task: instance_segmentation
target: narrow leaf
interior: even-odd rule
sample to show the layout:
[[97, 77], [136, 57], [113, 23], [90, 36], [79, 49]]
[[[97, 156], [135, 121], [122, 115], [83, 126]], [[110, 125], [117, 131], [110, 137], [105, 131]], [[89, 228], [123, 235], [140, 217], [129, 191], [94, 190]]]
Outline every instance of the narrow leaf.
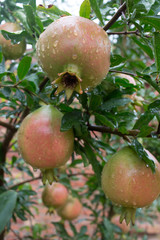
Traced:
[[91, 6], [97, 17], [100, 21], [102, 25], [104, 25], [103, 20], [99, 7], [97, 3], [97, 0], [90, 0], [90, 2]]
[[151, 160], [141, 144], [139, 143], [137, 139], [135, 139], [131, 142], [133, 143], [129, 146], [133, 147], [131, 148], [134, 149], [140, 158], [151, 168], [154, 173], [155, 171], [155, 165], [153, 161], [152, 162], [152, 158]]
[[32, 58], [28, 56], [25, 56], [20, 62], [18, 67], [17, 72], [19, 79], [21, 80], [25, 77], [29, 70], [31, 64]]
[[160, 33], [159, 32], [155, 32], [153, 33], [154, 37], [154, 51], [155, 59], [157, 70], [160, 74]]
[[160, 30], [160, 16], [145, 16], [141, 18], [139, 18], [142, 23], [146, 23], [152, 26], [158, 30]]
[[80, 8], [79, 14], [81, 17], [90, 18], [91, 8], [89, 0], [84, 0], [81, 5]]
[[114, 125], [111, 121], [107, 119], [107, 117], [101, 114], [95, 113], [96, 120], [98, 120], [104, 125], [113, 129], [114, 129], [115, 126]]
[[5, 192], [0, 195], [0, 233], [2, 232], [9, 221], [11, 219], [13, 211], [15, 207], [17, 198], [17, 193], [15, 191], [11, 190]]
[[132, 37], [132, 38], [137, 45], [152, 59], [153, 59], [153, 54], [152, 50], [149, 45], [146, 45], [141, 42], [143, 41], [139, 41], [136, 37]]
[[83, 150], [84, 150], [84, 152], [93, 168], [94, 171], [97, 176], [97, 179], [100, 185], [101, 182], [101, 173], [102, 169], [101, 166], [96, 158], [95, 154], [92, 149], [90, 145], [85, 142], [85, 146]]

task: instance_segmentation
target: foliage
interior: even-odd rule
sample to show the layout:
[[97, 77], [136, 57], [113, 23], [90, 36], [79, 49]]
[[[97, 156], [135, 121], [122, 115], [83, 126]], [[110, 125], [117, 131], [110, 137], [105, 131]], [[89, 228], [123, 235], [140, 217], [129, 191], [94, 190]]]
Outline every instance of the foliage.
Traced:
[[[101, 171], [106, 161], [120, 148], [125, 145], [131, 145], [145, 162], [154, 170], [154, 164], [143, 151], [145, 146], [160, 162], [159, 151], [160, 121], [160, 101], [159, 97], [160, 89], [159, 83], [160, 65], [160, 18], [158, 14], [160, 10], [159, 0], [136, 0], [127, 0], [123, 2], [124, 7], [116, 19], [114, 15], [120, 7], [120, 1], [116, 0], [84, 0], [80, 8], [80, 16], [96, 20], [103, 28], [106, 22], [106, 29], [111, 41], [112, 47], [110, 71], [102, 83], [90, 91], [84, 91], [82, 95], [75, 92], [68, 101], [63, 91], [56, 96], [56, 88], [51, 85], [51, 81], [39, 66], [36, 54], [36, 43], [40, 35], [48, 25], [63, 15], [71, 14], [60, 9], [55, 5], [44, 6], [36, 4], [36, 0], [6, 0], [0, 2], [0, 19], [1, 25], [4, 21], [19, 22], [24, 30], [20, 32], [12, 33], [2, 30], [1, 32], [6, 39], [10, 39], [14, 45], [25, 37], [28, 48], [22, 57], [15, 61], [5, 61], [0, 47], [0, 209], [0, 228], [0, 239], [4, 240], [4, 233], [12, 231], [12, 224], [20, 219], [24, 222], [38, 213], [37, 193], [32, 184], [33, 180], [42, 179], [39, 175], [30, 168], [19, 155], [16, 137], [16, 133], [21, 123], [26, 116], [44, 104], [50, 104], [57, 107], [64, 115], [61, 125], [61, 130], [65, 131], [73, 127], [75, 136], [75, 147], [72, 159], [67, 165], [67, 172], [61, 173], [58, 169], [54, 170], [60, 182], [69, 188], [73, 195], [80, 198], [83, 204], [83, 208], [88, 210], [90, 214], [85, 216], [76, 222], [82, 226], [78, 229], [75, 224], [69, 221], [69, 228], [72, 234], [69, 234], [66, 225], [63, 221], [51, 221], [54, 228], [52, 234], [45, 234], [47, 226], [37, 223], [34, 227], [25, 225], [28, 233], [23, 239], [82, 239], [86, 240], [93, 239], [121, 239], [124, 234], [118, 227], [111, 223], [111, 218], [115, 213], [119, 213], [120, 209], [112, 204], [104, 195], [101, 188]], [[137, 219], [152, 221], [159, 210], [159, 200], [156, 200], [150, 208], [137, 211]], [[70, 187], [72, 183], [81, 181], [82, 174], [86, 179], [86, 184], [79, 189]], [[127, 239], [136, 239], [140, 230], [136, 228], [128, 233]], [[135, 79], [136, 85], [129, 82], [127, 78], [121, 77], [118, 73], [126, 73]], [[84, 170], [91, 166], [94, 170], [88, 173]], [[87, 228], [90, 224], [93, 231], [90, 233]], [[14, 173], [23, 177], [19, 179]]]

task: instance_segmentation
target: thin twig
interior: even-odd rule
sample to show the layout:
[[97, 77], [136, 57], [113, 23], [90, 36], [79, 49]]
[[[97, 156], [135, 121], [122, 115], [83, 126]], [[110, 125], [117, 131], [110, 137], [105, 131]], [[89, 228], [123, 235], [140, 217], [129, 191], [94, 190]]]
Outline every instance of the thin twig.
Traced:
[[[134, 31], [128, 31], [114, 32], [107, 32], [108, 35], [127, 35], [134, 34], [138, 36], [141, 36], [140, 31], [139, 33], [138, 29]], [[143, 35], [143, 36], [148, 38], [152, 38], [152, 36], [148, 35]]]
[[23, 181], [19, 183], [13, 185], [8, 188], [9, 189], [17, 188], [17, 187], [22, 185], [26, 183], [27, 183], [38, 180], [42, 178], [41, 174], [37, 177], [26, 180]]
[[123, 3], [116, 13], [114, 15], [110, 21], [102, 28], [106, 31], [117, 21], [117, 20], [122, 14], [126, 9], [126, 3]]

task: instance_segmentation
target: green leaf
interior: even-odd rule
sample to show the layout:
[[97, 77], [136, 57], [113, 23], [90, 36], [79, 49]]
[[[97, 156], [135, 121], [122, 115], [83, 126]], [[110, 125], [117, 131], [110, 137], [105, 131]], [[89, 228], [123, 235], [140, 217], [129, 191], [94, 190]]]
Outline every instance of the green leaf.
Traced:
[[54, 5], [50, 6], [52, 7], [46, 8], [43, 6], [39, 5], [37, 8], [38, 11], [41, 11], [46, 13], [50, 13], [54, 14], [58, 16], [65, 15], [72, 15], [66, 11], [63, 11], [59, 9], [59, 8]]
[[148, 106], [148, 110], [150, 110], [152, 112], [156, 112], [160, 111], [160, 100], [157, 100], [155, 101]]
[[111, 67], [113, 67], [125, 62], [127, 60], [125, 58], [119, 55], [115, 54], [116, 55], [111, 55], [111, 60], [110, 58], [111, 63]]
[[103, 20], [99, 7], [97, 3], [97, 0], [89, 0], [92, 8], [95, 13], [97, 17], [100, 21], [102, 25], [104, 25]]
[[80, 122], [80, 119], [82, 119], [82, 115], [80, 110], [74, 109], [76, 110], [74, 110], [71, 112], [66, 113], [63, 117], [61, 123], [61, 131], [66, 131], [72, 128], [73, 126], [78, 124], [79, 126]]
[[31, 64], [32, 58], [28, 56], [25, 56], [20, 62], [18, 66], [17, 73], [20, 80], [21, 80], [25, 77], [29, 70]]
[[84, 0], [81, 5], [80, 8], [79, 15], [82, 17], [88, 18], [89, 19], [90, 18], [91, 8], [89, 0]]
[[[157, 69], [157, 70], [160, 74], [160, 33], [159, 32], [155, 32], [153, 33], [154, 39], [154, 49], [155, 61]], [[159, 23], [160, 25], [160, 22]]]
[[102, 124], [113, 129], [114, 129], [115, 126], [114, 125], [107, 117], [101, 114], [95, 113], [96, 120], [100, 121]]
[[97, 179], [99, 183], [100, 186], [101, 183], [101, 174], [102, 168], [100, 164], [96, 158], [95, 153], [94, 154], [93, 150], [89, 144], [85, 142], [83, 150], [89, 161], [92, 166], [94, 171], [97, 176]]
[[143, 23], [146, 23], [152, 26], [158, 30], [160, 30], [160, 16], [144, 16], [138, 19]]
[[15, 191], [11, 190], [5, 192], [1, 194], [0, 195], [0, 233], [2, 232], [9, 221], [11, 219], [12, 215], [13, 212], [16, 204], [17, 197], [17, 193]]
[[117, 107], [121, 106], [125, 106], [127, 104], [131, 102], [131, 99], [127, 98], [114, 98], [112, 99], [112, 98], [110, 99], [104, 103], [101, 107], [101, 110], [109, 111], [114, 108]]
[[35, 17], [35, 13], [33, 7], [30, 5], [24, 5], [24, 9], [26, 13], [28, 26], [29, 26], [32, 31], [33, 31], [36, 24]]
[[149, 135], [154, 129], [152, 127], [146, 126], [142, 126], [141, 130], [140, 128], [140, 134], [139, 132], [138, 137], [145, 137]]
[[89, 109], [93, 111], [95, 110], [101, 105], [102, 101], [102, 97], [100, 95], [96, 95], [92, 94], [90, 100], [89, 105]]
[[144, 79], [154, 88], [156, 89], [154, 90], [157, 90], [160, 94], [160, 88], [156, 82], [157, 81], [153, 81], [150, 75], [145, 74], [137, 72], [137, 76], [138, 76]]
[[132, 149], [134, 149], [140, 158], [151, 168], [154, 173], [155, 171], [155, 165], [153, 161], [154, 160], [151, 160], [141, 144], [139, 143], [137, 139], [134, 139], [131, 144], [130, 147], [131, 145]]
[[136, 37], [132, 37], [132, 38], [137, 45], [152, 59], [154, 58], [152, 50], [150, 46], [148, 45], [143, 44], [141, 39], [141, 41], [139, 41]]
[[15, 44], [19, 43], [21, 41], [26, 37], [29, 35], [25, 32], [27, 31], [21, 31], [20, 33], [16, 33], [10, 32], [3, 30], [1, 30], [1, 32], [5, 39], [10, 40], [11, 40], [12, 43]]
[[141, 116], [137, 121], [134, 126], [134, 129], [141, 129], [143, 126], [148, 125], [149, 122], [153, 119], [154, 115], [155, 114], [149, 111], [146, 111], [146, 112], [141, 115]]

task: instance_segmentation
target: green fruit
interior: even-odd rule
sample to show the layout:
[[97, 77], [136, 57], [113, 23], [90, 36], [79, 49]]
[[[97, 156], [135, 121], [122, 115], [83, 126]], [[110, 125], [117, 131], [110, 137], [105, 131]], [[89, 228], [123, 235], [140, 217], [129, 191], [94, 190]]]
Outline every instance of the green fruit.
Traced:
[[69, 98], [74, 90], [82, 94], [82, 90], [90, 87], [94, 87], [101, 83], [101, 82], [108, 72], [110, 63], [110, 42], [107, 33], [98, 25], [94, 22], [88, 19], [82, 17], [74, 16], [67, 16], [59, 19], [49, 25], [46, 29], [41, 35], [37, 43], [37, 55], [39, 62], [43, 69], [54, 82], [53, 83], [58, 85], [57, 93], [65, 89], [66, 93]]
[[43, 182], [45, 182], [47, 179], [51, 184], [54, 179], [52, 173], [53, 175], [53, 169], [64, 165], [69, 159], [73, 151], [74, 137], [72, 129], [64, 132], [60, 132], [61, 122], [63, 115], [61, 112], [51, 105], [47, 105], [42, 107], [28, 115], [23, 121], [19, 129], [18, 134], [18, 144], [20, 152], [24, 160], [28, 163], [34, 168], [37, 168], [41, 170], [43, 174]]
[[127, 225], [131, 220], [133, 224], [135, 220], [135, 214], [136, 208], [144, 207], [150, 205], [158, 196], [160, 192], [160, 165], [153, 155], [146, 150], [150, 158], [154, 161], [155, 165], [155, 173], [152, 172], [151, 168], [146, 165], [144, 161], [140, 159], [136, 152], [130, 147], [124, 147], [110, 158], [104, 167], [102, 173], [102, 188], [107, 198], [108, 198], [114, 203], [123, 207], [124, 207], [123, 212], [120, 219], [121, 223], [125, 218]]
[[[12, 45], [11, 40], [7, 40], [2, 36], [4, 35], [0, 34], [0, 44], [2, 47], [2, 52], [5, 58], [5, 60], [10, 60], [15, 59], [13, 60], [20, 58], [22, 56], [26, 49], [26, 43], [24, 39], [17, 44], [13, 44]], [[14, 23], [8, 22], [0, 26], [0, 30], [5, 30], [9, 32], [16, 32], [21, 30], [21, 27], [16, 23]]]

